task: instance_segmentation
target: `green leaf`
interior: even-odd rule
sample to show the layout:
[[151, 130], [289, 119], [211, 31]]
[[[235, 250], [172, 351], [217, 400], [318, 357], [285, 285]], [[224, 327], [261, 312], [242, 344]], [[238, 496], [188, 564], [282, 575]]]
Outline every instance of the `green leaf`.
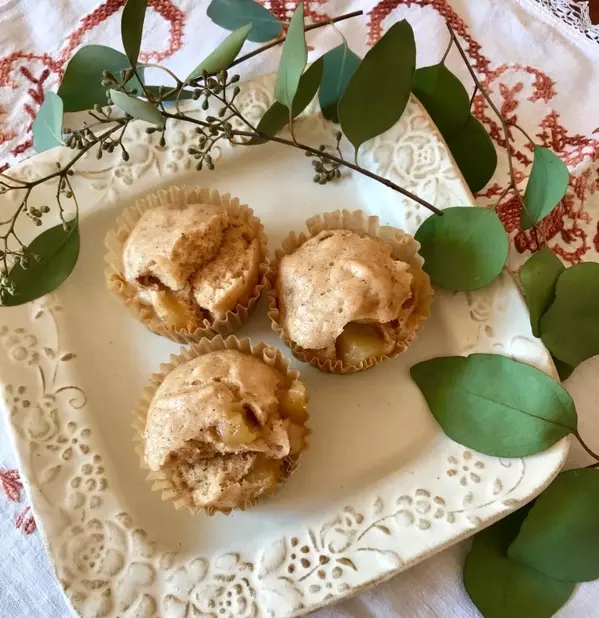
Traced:
[[124, 7], [121, 19], [121, 34], [123, 46], [132, 68], [136, 67], [140, 49], [143, 31], [144, 20], [147, 7], [147, 0], [127, 0], [125, 7]]
[[[90, 45], [80, 48], [69, 61], [57, 94], [63, 99], [65, 112], [72, 112], [90, 109], [96, 104], [101, 105], [107, 105], [106, 87], [101, 84], [103, 80], [103, 71], [106, 70], [116, 75], [122, 70], [131, 67], [128, 58], [120, 52], [109, 47], [98, 45]], [[138, 92], [142, 92], [141, 85], [135, 75], [126, 84], [128, 88], [137, 88]]]
[[324, 67], [319, 92], [319, 100], [323, 116], [328, 119], [334, 122], [339, 122], [337, 109], [338, 103], [355, 71], [360, 63], [360, 57], [353, 52], [348, 46], [345, 40], [342, 44], [324, 54]]
[[549, 307], [555, 298], [555, 290], [558, 277], [566, 269], [557, 256], [549, 248], [545, 247], [528, 259], [522, 268], [520, 274], [520, 278], [529, 312], [532, 331], [536, 337], [540, 337], [539, 321], [541, 317]]
[[216, 24], [228, 30], [232, 31], [251, 23], [252, 27], [247, 39], [254, 42], [264, 42], [269, 41], [277, 37], [281, 31], [282, 23], [271, 13], [265, 8], [252, 0], [212, 0], [207, 10], [208, 17]]
[[569, 434], [576, 431], [577, 417], [573, 401], [566, 390], [545, 373], [533, 367], [502, 356], [489, 354], [473, 354], [466, 358], [457, 356], [431, 359], [411, 367], [411, 375], [421, 390], [434, 416], [449, 437], [462, 445], [488, 455], [503, 457], [522, 457], [541, 452]]
[[185, 81], [187, 83], [202, 76], [204, 71], [211, 75], [227, 69], [236, 58], [244, 44], [252, 27], [251, 23], [239, 28], [226, 37], [217, 47], [214, 51], [210, 54], [189, 74]]
[[425, 261], [424, 268], [434, 283], [443, 287], [464, 291], [477, 289], [486, 286], [500, 274], [507, 259], [509, 248], [508, 236], [500, 220], [493, 210], [469, 207], [452, 207], [444, 210], [443, 216], [428, 217], [416, 232], [416, 238], [422, 245], [420, 252]]
[[164, 127], [164, 119], [160, 111], [148, 102], [128, 95], [120, 91], [110, 90], [110, 97], [115, 105], [124, 112], [137, 119], [143, 120], [159, 127]]
[[464, 128], [470, 117], [470, 103], [468, 94], [460, 80], [442, 63], [432, 66], [424, 67], [417, 70], [414, 75], [412, 90], [429, 114], [444, 138], [448, 140]]
[[552, 358], [560, 379], [563, 382], [569, 378], [575, 369], [576, 368], [563, 362], [556, 358], [557, 357], [552, 356]]
[[548, 577], [531, 568], [509, 559], [506, 550], [517, 535], [529, 509], [525, 507], [474, 536], [473, 544], [464, 564], [464, 583], [469, 596], [485, 618], [551, 618], [559, 608], [565, 604], [574, 590], [574, 584], [556, 580]]
[[413, 31], [406, 19], [394, 24], [368, 52], [349, 81], [338, 106], [338, 116], [344, 133], [357, 150], [361, 144], [391, 128], [400, 118], [409, 100], [415, 67], [416, 51]]
[[27, 269], [23, 269], [20, 265], [14, 265], [9, 274], [9, 278], [15, 285], [15, 295], [5, 297], [4, 306], [14, 306], [23, 304], [47, 294], [58, 287], [70, 274], [74, 268], [79, 254], [80, 240], [78, 224], [77, 220], [72, 220], [67, 225], [66, 231], [61, 223], [45, 231], [33, 240], [28, 248], [30, 253], [41, 258], [40, 263], [31, 256]]
[[292, 18], [282, 50], [275, 86], [275, 100], [286, 106], [291, 113], [293, 101], [296, 94], [300, 79], [307, 62], [307, 49], [304, 31], [304, 16], [303, 3], [299, 3]]
[[[321, 57], [311, 65], [301, 77], [299, 83], [297, 92], [292, 105], [292, 117], [295, 118], [307, 107], [314, 97], [321, 81], [321, 77], [323, 69], [323, 59]], [[257, 131], [273, 137], [289, 123], [289, 110], [282, 103], [275, 102], [265, 113], [262, 117], [257, 127]], [[265, 143], [267, 140], [263, 138], [254, 137], [247, 144], [254, 145]]]
[[581, 582], [599, 579], [599, 470], [582, 468], [561, 473], [551, 485], [538, 498], [523, 524], [519, 534], [508, 550], [508, 557], [527, 565], [550, 577], [568, 582]]
[[58, 146], [64, 145], [62, 138], [63, 112], [63, 103], [60, 97], [55, 93], [51, 92], [47, 92], [42, 105], [39, 110], [32, 127], [33, 141], [33, 145], [36, 152], [40, 153]]
[[574, 367], [587, 359], [599, 354], [599, 264], [587, 262], [569, 267], [557, 279], [555, 300], [540, 320], [540, 329], [542, 340], [555, 357]]
[[551, 212], [564, 196], [567, 190], [569, 178], [569, 172], [562, 160], [549, 149], [535, 145], [533, 164], [524, 197], [524, 207], [521, 212], [521, 228], [525, 230], [531, 228]]
[[471, 191], [475, 193], [481, 190], [492, 177], [497, 166], [497, 154], [492, 141], [483, 126], [474, 116], [470, 115], [465, 126], [448, 140], [448, 146], [459, 168]]

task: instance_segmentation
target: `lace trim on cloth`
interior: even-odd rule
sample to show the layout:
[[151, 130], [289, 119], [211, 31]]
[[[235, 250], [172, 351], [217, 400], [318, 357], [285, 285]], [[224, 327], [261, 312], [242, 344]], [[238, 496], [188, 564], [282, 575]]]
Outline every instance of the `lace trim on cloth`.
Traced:
[[563, 22], [593, 42], [599, 43], [599, 25], [593, 25], [590, 20], [589, 3], [581, 0], [533, 0], [544, 7]]

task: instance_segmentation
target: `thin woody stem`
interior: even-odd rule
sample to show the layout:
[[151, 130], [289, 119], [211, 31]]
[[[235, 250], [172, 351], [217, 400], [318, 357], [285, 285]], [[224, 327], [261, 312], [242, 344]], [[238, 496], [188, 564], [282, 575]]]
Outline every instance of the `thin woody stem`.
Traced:
[[451, 48], [453, 44], [453, 40], [451, 37], [450, 40], [446, 49], [441, 59], [440, 64], [444, 64], [450, 52]]
[[479, 90], [478, 84], [475, 84], [475, 87], [471, 96], [469, 103], [469, 108], [471, 109], [476, 95], [478, 92], [478, 88]]
[[575, 436], [585, 451], [598, 462], [588, 467], [593, 467], [597, 465], [599, 465], [599, 455], [593, 452], [586, 444], [583, 440], [578, 430], [576, 430], [573, 435]]
[[[528, 210], [522, 196], [518, 190], [513, 164], [513, 153], [508, 123], [483, 86], [470, 63], [465, 52], [458, 39], [451, 25], [446, 22], [446, 25], [462, 59], [475, 84], [501, 123], [504, 134], [507, 154], [510, 183], [519, 201], [522, 208], [528, 215], [530, 220], [534, 222], [534, 219]], [[546, 242], [543, 231], [535, 224], [534, 229], [538, 240], [540, 235], [542, 243]]]
[[512, 126], [522, 133], [524, 136], [534, 148], [535, 144], [531, 137], [528, 134], [521, 126], [517, 124], [513, 124]]
[[164, 71], [165, 72], [170, 76], [172, 77], [175, 82], [178, 86], [182, 86], [184, 84], [183, 83], [171, 70], [166, 67], [157, 64], [153, 64], [152, 63], [148, 64], [145, 64], [144, 67], [147, 68], [153, 68]]
[[[349, 161], [301, 143], [276, 136], [271, 136], [257, 131], [253, 132], [238, 130], [232, 130], [231, 134], [235, 136], [244, 137], [255, 137], [293, 147], [347, 167], [372, 179], [404, 195], [438, 215], [442, 216], [443, 212], [428, 202], [406, 189], [385, 178], [378, 175]], [[171, 114], [167, 112], [162, 115], [167, 118], [177, 118], [200, 126], [211, 127], [209, 123], [194, 118]]]
[[489, 95], [483, 87], [474, 70], [470, 64], [465, 52], [458, 40], [456, 35], [451, 25], [447, 23], [447, 27], [454, 42], [476, 86], [480, 91], [489, 105], [498, 117], [505, 135], [506, 147], [508, 157], [508, 161], [510, 180], [515, 189], [516, 183], [512, 159], [512, 150], [510, 140], [509, 128], [503, 116], [492, 100]]
[[[270, 42], [238, 58], [230, 65], [229, 69], [271, 48], [281, 44], [286, 40], [286, 37], [282, 37]], [[359, 16], [363, 14], [363, 10], [358, 10], [326, 21], [321, 23], [313, 24], [309, 25], [304, 28], [304, 32], [306, 32], [329, 25], [336, 23]]]
[[513, 188], [510, 183], [504, 190], [498, 199], [494, 207], [495, 208], [497, 208], [501, 202], [508, 193], [509, 191], [513, 189]]

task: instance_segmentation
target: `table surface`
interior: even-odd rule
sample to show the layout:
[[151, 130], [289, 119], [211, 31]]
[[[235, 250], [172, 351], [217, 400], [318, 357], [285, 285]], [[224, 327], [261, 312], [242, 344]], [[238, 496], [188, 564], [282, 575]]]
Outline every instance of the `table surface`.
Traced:
[[[460, 37], [480, 77], [505, 115], [515, 119], [540, 143], [555, 150], [569, 166], [573, 178], [561, 206], [543, 223], [550, 247], [568, 264], [599, 259], [599, 136], [592, 133], [599, 125], [596, 98], [599, 81], [599, 27], [591, 26], [585, 1], [569, 0], [305, 0], [306, 18], [317, 21], [361, 8], [366, 15], [339, 25], [351, 48], [361, 55], [396, 21], [407, 16], [416, 31], [419, 66], [434, 64], [442, 55], [449, 38], [443, 20], [448, 20]], [[46, 90], [55, 90], [70, 56], [83, 44], [97, 43], [120, 48], [120, 13], [125, 0], [0, 0], [0, 170], [32, 155], [30, 128]], [[5, 425], [0, 418], [0, 611], [0, 618], [62, 618], [70, 615], [44, 552], [21, 482]], [[466, 618], [480, 616], [464, 590], [461, 573], [469, 543], [463, 542], [368, 592], [316, 614], [320, 618], [347, 617]], [[152, 0], [142, 47], [144, 61], [161, 63], [183, 75], [213, 48], [226, 33], [206, 19], [207, 0]], [[598, 380], [599, 356], [581, 365], [565, 384], [575, 400], [580, 419], [579, 429], [590, 445], [599, 450]], [[500, 163], [494, 178], [477, 198], [482, 205], [496, 200], [507, 183], [507, 168], [501, 130], [480, 99], [474, 107], [498, 147]], [[534, 248], [534, 238], [518, 230], [516, 201], [508, 199], [497, 209], [513, 240], [509, 264], [516, 270]], [[560, 617], [599, 616], [599, 581], [579, 586], [569, 603], [556, 615]], [[338, 43], [338, 36], [332, 28], [323, 28], [310, 35], [310, 60]], [[275, 69], [278, 53], [274, 49], [256, 62], [245, 65], [244, 79]], [[524, 178], [530, 173], [531, 155], [523, 140], [516, 142], [516, 169]], [[265, 5], [282, 18], [289, 18], [298, 0], [266, 0]], [[581, 448], [573, 443], [568, 467], [576, 467], [589, 462]], [[451, 53], [447, 64], [468, 84], [468, 77], [456, 53]]]

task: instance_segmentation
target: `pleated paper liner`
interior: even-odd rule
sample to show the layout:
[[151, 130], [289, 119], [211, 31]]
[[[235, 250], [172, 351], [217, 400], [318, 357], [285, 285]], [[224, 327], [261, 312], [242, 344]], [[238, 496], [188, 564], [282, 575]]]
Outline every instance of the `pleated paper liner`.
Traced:
[[[418, 253], [420, 245], [412, 236], [396, 228], [380, 225], [378, 217], [366, 215], [363, 211], [338, 210], [333, 212], [315, 216], [306, 221], [308, 234], [291, 232], [283, 241], [281, 247], [275, 251], [271, 259], [266, 277], [268, 293], [268, 314], [273, 329], [292, 352], [295, 357], [324, 372], [340, 374], [348, 374], [366, 370], [403, 353], [415, 338], [423, 320], [429, 316], [433, 295], [433, 290], [428, 276], [422, 269], [424, 260]], [[410, 272], [413, 276], [413, 282], [416, 307], [407, 320], [394, 350], [391, 354], [369, 358], [358, 365], [346, 364], [340, 360], [320, 359], [316, 351], [305, 349], [289, 339], [280, 322], [276, 284], [277, 272], [282, 256], [294, 253], [302, 244], [322, 231], [342, 229], [365, 233], [380, 239], [392, 247], [392, 257], [407, 263], [411, 266]]]
[[[124, 210], [117, 219], [117, 227], [108, 233], [105, 240], [105, 245], [107, 249], [105, 275], [107, 285], [112, 294], [124, 303], [134, 317], [143, 323], [152, 331], [179, 343], [189, 343], [218, 334], [227, 335], [235, 331], [246, 321], [257, 302], [265, 285], [265, 276], [268, 262], [267, 251], [267, 240], [262, 223], [248, 206], [240, 204], [239, 199], [232, 197], [228, 194], [221, 195], [218, 191], [199, 187], [184, 187], [172, 186], [166, 189], [137, 200], [134, 205]], [[124, 280], [123, 252], [126, 241], [138, 221], [147, 210], [164, 205], [182, 206], [202, 203], [221, 207], [233, 215], [240, 216], [252, 226], [261, 244], [262, 257], [259, 272], [258, 284], [247, 302], [236, 306], [223, 317], [212, 320], [205, 319], [202, 325], [197, 328], [177, 329], [166, 325], [156, 315], [153, 308], [140, 302], [137, 296], [137, 288]]]
[[[160, 365], [160, 371], [151, 375], [149, 385], [144, 389], [133, 411], [133, 437], [135, 452], [139, 455], [141, 468], [150, 471], [146, 479], [152, 482], [152, 491], [160, 492], [162, 501], [171, 500], [177, 510], [188, 508], [193, 515], [202, 512], [212, 516], [215, 512], [227, 514], [236, 509], [220, 509], [216, 507], [200, 507], [194, 504], [191, 497], [180, 492], [172, 481], [167, 471], [151, 471], [144, 458], [144, 434], [149, 407], [157, 390], [167, 375], [180, 365], [197, 357], [213, 351], [226, 350], [236, 350], [255, 357], [277, 370], [291, 381], [299, 380], [300, 372], [289, 368], [289, 361], [278, 349], [263, 343], [253, 344], [248, 338], [238, 339], [233, 335], [224, 339], [219, 335], [211, 339], [204, 339], [187, 347], [182, 347], [179, 354], [170, 356], [170, 362]], [[236, 508], [243, 510], [273, 494], [296, 471], [300, 453], [295, 453], [283, 459], [282, 472], [276, 485], [253, 500]], [[308, 448], [307, 439], [312, 431], [307, 428], [301, 453]], [[307, 394], [306, 403], [310, 399]]]

